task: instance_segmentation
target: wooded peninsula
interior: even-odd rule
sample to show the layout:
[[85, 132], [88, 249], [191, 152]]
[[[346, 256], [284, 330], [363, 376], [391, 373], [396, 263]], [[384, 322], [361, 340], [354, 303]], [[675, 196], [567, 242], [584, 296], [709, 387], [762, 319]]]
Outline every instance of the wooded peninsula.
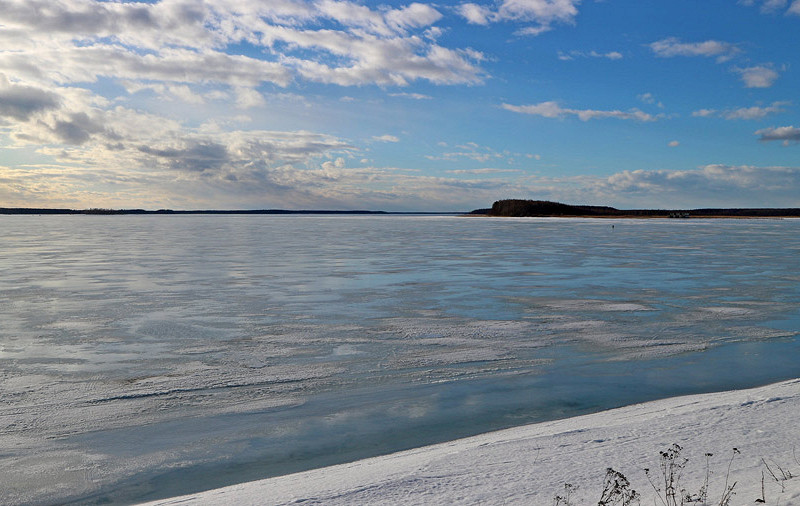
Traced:
[[633, 209], [623, 210], [612, 207], [604, 206], [571, 205], [557, 202], [537, 200], [508, 199], [494, 202], [491, 208], [473, 210], [470, 214], [503, 217], [587, 217], [610, 218], [754, 218], [777, 217], [800, 217], [800, 208], [709, 208], [687, 209]]

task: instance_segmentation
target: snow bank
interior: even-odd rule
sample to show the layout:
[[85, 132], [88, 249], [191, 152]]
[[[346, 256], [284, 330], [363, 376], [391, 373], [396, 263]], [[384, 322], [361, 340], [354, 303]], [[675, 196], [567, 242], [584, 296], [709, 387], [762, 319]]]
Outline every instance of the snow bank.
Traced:
[[302, 503], [333, 505], [371, 504], [508, 504], [553, 505], [555, 494], [563, 494], [565, 482], [577, 487], [570, 498], [573, 505], [598, 504], [608, 466], [624, 474], [642, 496], [641, 505], [661, 504], [643, 469], [650, 468], [650, 475], [660, 479], [659, 453], [676, 443], [683, 447], [682, 456], [688, 459], [680, 484], [691, 492], [697, 492], [705, 481], [707, 452], [710, 472], [709, 503], [717, 505], [727, 483], [735, 484], [732, 505], [751, 505], [762, 497], [762, 474], [766, 505], [800, 505], [800, 449], [794, 449], [800, 442], [800, 378], [754, 389], [671, 398], [568, 419], [524, 426], [365, 460], [203, 492], [148, 504], [274, 505]]

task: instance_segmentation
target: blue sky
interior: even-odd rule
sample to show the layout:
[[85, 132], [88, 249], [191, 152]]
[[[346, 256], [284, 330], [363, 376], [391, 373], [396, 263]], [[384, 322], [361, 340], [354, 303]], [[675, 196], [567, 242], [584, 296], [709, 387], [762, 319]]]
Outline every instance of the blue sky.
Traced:
[[357, 2], [330, 0], [168, 0], [136, 3], [81, 0], [0, 0], [0, 207], [64, 207], [361, 209], [447, 211], [484, 207], [501, 198], [528, 198], [623, 207], [800, 207], [800, 77], [800, 0], [723, 0], [648, 2], [637, 0], [509, 0], [458, 2]]

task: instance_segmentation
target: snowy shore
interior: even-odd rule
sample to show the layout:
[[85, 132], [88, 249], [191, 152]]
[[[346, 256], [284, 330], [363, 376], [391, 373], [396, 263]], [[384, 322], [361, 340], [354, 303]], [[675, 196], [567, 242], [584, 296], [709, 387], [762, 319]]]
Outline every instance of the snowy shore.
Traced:
[[751, 505], [763, 498], [770, 505], [800, 505], [800, 394], [800, 378], [753, 389], [679, 397], [640, 404], [589, 415], [519, 427], [350, 463], [267, 479], [150, 503], [162, 505], [211, 504], [263, 505], [304, 504], [346, 505], [359, 504], [504, 504], [553, 505], [555, 496], [564, 494], [566, 482], [572, 485], [570, 505], [595, 505], [600, 500], [607, 468], [611, 467], [628, 477], [632, 488], [641, 494], [641, 505], [662, 504], [643, 469], [649, 468], [651, 479], [663, 489], [659, 453], [678, 443], [683, 449], [680, 455], [688, 460], [678, 485], [693, 493], [699, 492], [706, 478], [707, 459], [710, 471], [707, 504], [719, 504], [727, 483], [734, 486], [731, 505]]

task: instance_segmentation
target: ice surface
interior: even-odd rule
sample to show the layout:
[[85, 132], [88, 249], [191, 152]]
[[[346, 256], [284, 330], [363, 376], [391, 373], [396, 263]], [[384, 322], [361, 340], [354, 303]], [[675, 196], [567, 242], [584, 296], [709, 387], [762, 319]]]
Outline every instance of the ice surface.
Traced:
[[[641, 497], [640, 504], [662, 504], [643, 470], [650, 469], [656, 485], [665, 490], [659, 469], [659, 453], [678, 443], [687, 461], [679, 479], [681, 488], [695, 495], [704, 485], [707, 458], [709, 470], [708, 504], [718, 504], [727, 483], [735, 484], [732, 506], [757, 504], [762, 497], [767, 504], [790, 506], [800, 503], [800, 466], [795, 449], [800, 431], [800, 422], [796, 414], [800, 406], [800, 379], [755, 389], [672, 398], [564, 420], [525, 426], [355, 462], [151, 503], [147, 506], [190, 505], [281, 505], [310, 503], [332, 505], [456, 504], [507, 505], [552, 505], [556, 495], [563, 495], [566, 482], [572, 485], [571, 504], [596, 504], [601, 495], [606, 468], [610, 467], [624, 474]], [[766, 465], [770, 466], [779, 479], [772, 479]]]
[[798, 327], [800, 220], [617, 220], [613, 231], [604, 220], [503, 220], [448, 217], [350, 216], [1, 216], [4, 239], [0, 248], [0, 469], [4, 502], [126, 501], [165, 496], [365, 457], [514, 425], [574, 415], [670, 395], [752, 385], [795, 376]]

